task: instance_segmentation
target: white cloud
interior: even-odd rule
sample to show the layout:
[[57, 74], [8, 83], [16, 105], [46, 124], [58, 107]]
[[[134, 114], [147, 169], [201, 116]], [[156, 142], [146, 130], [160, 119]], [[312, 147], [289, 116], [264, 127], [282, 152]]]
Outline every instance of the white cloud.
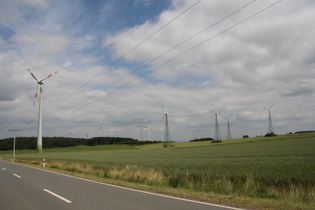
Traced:
[[46, 32], [39, 30], [33, 29], [29, 31], [26, 31], [22, 34], [18, 34], [12, 37], [12, 41], [16, 42], [17, 45], [21, 46], [22, 51], [24, 49], [26, 50], [25, 54], [33, 54], [34, 56], [51, 57], [55, 57], [60, 53], [61, 53], [66, 50], [70, 42], [70, 41], [67, 37], [63, 35], [50, 32]]
[[152, 4], [152, 0], [134, 0], [134, 4], [144, 4], [146, 6], [150, 6]]
[[[90, 137], [102, 135], [99, 128], [104, 120], [104, 125], [110, 129], [111, 135], [140, 138], [139, 123], [151, 121], [152, 139], [163, 140], [162, 104], [169, 112], [170, 129], [173, 140], [186, 141], [196, 137], [214, 136], [214, 118], [208, 108], [221, 111], [224, 116], [233, 114], [230, 120], [232, 136], [236, 138], [247, 134], [251, 136], [262, 135], [267, 132], [268, 114], [262, 107], [268, 107], [273, 103], [272, 114], [275, 132], [279, 134], [299, 130], [314, 130], [314, 108], [315, 48], [314, 40], [315, 30], [311, 27], [314, 16], [314, 4], [309, 1], [284, 1], [228, 31], [221, 32], [276, 1], [257, 1], [242, 11], [210, 28], [196, 37], [186, 42], [191, 37], [247, 3], [249, 1], [202, 1], [190, 10], [153, 36], [112, 66], [111, 56], [115, 60], [140, 43], [196, 1], [174, 0], [169, 10], [163, 11], [155, 22], [147, 21], [143, 24], [121, 30], [115, 34], [106, 30], [103, 24], [115, 20], [112, 3], [99, 8], [100, 20], [93, 22], [77, 22], [82, 11], [79, 4], [69, 7], [63, 7], [70, 2], [60, 3], [26, 4], [39, 14], [37, 18], [26, 18], [14, 9], [21, 2], [4, 4], [11, 13], [3, 19], [6, 26], [14, 30], [9, 40], [1, 38], [0, 45], [5, 47], [0, 52], [0, 63], [3, 69], [0, 73], [0, 116], [2, 128], [0, 138], [8, 136], [7, 129], [15, 127], [24, 130], [23, 135], [36, 135], [37, 107], [32, 107], [32, 102], [37, 84], [25, 69], [30, 68], [38, 78], [42, 78], [55, 71], [60, 71], [44, 83], [44, 135], [67, 135], [71, 129], [75, 132], [72, 136], [85, 137], [88, 131]], [[219, 116], [222, 139], [226, 136], [226, 120]], [[94, 25], [92, 31], [84, 31], [89, 23]], [[67, 13], [77, 9], [73, 20]], [[208, 39], [209, 41], [192, 50], [192, 48]], [[152, 69], [153, 71], [140, 78], [136, 78]], [[138, 68], [149, 61], [147, 66]], [[171, 49], [173, 50], [162, 56], [161, 55]], [[56, 17], [57, 11], [62, 12]], [[92, 20], [84, 16], [86, 20]]]

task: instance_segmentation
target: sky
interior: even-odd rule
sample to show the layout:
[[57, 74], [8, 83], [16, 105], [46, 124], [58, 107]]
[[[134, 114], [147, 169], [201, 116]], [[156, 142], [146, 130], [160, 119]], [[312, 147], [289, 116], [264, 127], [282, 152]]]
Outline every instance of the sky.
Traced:
[[[221, 139], [225, 139], [227, 135], [227, 122], [225, 118], [229, 117], [232, 138], [241, 138], [244, 134], [252, 137], [264, 135], [268, 132], [268, 110], [262, 108], [270, 108], [274, 132], [278, 134], [315, 129], [315, 2], [310, 0], [255, 0], [158, 0], [75, 0], [0, 0], [0, 139], [15, 136], [37, 136], [39, 100], [33, 105], [37, 83], [27, 70], [28, 69], [40, 80], [54, 74], [42, 84], [43, 136], [63, 136], [85, 138], [101, 136], [129, 137], [141, 140], [141, 122], [142, 124], [142, 140], [149, 140], [149, 131], [146, 127], [150, 122], [151, 132], [150, 140], [164, 140], [165, 119], [163, 115], [167, 111], [170, 134], [173, 141], [188, 141], [196, 138], [215, 137], [215, 115], [211, 110], [217, 112]], [[16, 134], [7, 131], [11, 129], [18, 129], [23, 131]]]

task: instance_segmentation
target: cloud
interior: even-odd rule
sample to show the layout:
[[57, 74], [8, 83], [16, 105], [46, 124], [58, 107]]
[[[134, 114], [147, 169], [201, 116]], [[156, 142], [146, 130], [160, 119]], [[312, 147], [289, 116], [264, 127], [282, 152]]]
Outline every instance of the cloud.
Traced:
[[134, 4], [142, 4], [146, 6], [150, 6], [152, 3], [152, 1], [150, 0], [134, 0]]
[[12, 37], [11, 40], [15, 42], [16, 42], [17, 45], [21, 46], [21, 49], [25, 49], [26, 50], [25, 54], [35, 54], [35, 57], [39, 55], [45, 57], [57, 57], [55, 56], [68, 48], [69, 42], [68, 38], [60, 34], [49, 32], [45, 32], [40, 30], [36, 30], [32, 29], [34, 30], [27, 31], [26, 30], [24, 34], [18, 34]]
[[[169, 121], [171, 136], [175, 141], [187, 141], [195, 137], [214, 137], [214, 117], [209, 108], [222, 112], [219, 118], [221, 137], [226, 137], [226, 120], [221, 117], [231, 115], [230, 124], [233, 137], [264, 135], [267, 131], [268, 113], [261, 108], [276, 104], [271, 110], [275, 132], [279, 134], [301, 130], [314, 130], [314, 63], [315, 45], [314, 40], [315, 30], [310, 26], [314, 16], [314, 4], [310, 1], [298, 1], [288, 0], [280, 3], [240, 24], [239, 22], [277, 1], [256, 1], [236, 14], [221, 21], [220, 20], [245, 5], [249, 1], [202, 1], [160, 31], [157, 31], [196, 1], [175, 0], [166, 5], [157, 15], [148, 16], [149, 11], [156, 5], [149, 1], [139, 2], [135, 1], [129, 9], [138, 12], [143, 7], [147, 8], [147, 13], [139, 13], [139, 19], [128, 22], [129, 13], [125, 18], [116, 13], [125, 10], [112, 0], [101, 4], [84, 1], [70, 5], [70, 1], [45, 2], [6, 2], [0, 13], [1, 21], [0, 36], [0, 63], [3, 69], [0, 73], [0, 105], [1, 109], [0, 116], [2, 128], [0, 138], [6, 137], [8, 128], [18, 128], [23, 130], [23, 135], [36, 135], [37, 113], [37, 106], [32, 107], [36, 83], [25, 69], [29, 67], [38, 78], [43, 78], [52, 72], [60, 71], [46, 82], [43, 87], [43, 105], [44, 135], [66, 135], [73, 130], [73, 136], [84, 137], [88, 131], [90, 137], [102, 135], [99, 128], [104, 120], [104, 126], [110, 129], [110, 135], [140, 138], [140, 132], [137, 126], [141, 122], [151, 122], [152, 139], [163, 140], [164, 128], [162, 104], [170, 112]], [[144, 21], [140, 17], [148, 17]], [[16, 8], [21, 8], [20, 14]]]

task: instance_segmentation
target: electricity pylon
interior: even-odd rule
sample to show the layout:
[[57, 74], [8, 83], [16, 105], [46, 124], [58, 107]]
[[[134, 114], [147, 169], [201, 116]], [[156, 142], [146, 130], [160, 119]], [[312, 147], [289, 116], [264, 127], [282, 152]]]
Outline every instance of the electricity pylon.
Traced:
[[214, 113], [215, 115], [215, 128], [214, 141], [217, 142], [221, 142], [221, 140], [219, 128], [218, 117], [217, 119], [218, 113], [210, 109], [210, 111]]
[[268, 108], [266, 108], [264, 107], [262, 108], [267, 110], [269, 115], [268, 124], [268, 133], [266, 134], [276, 134], [274, 132], [273, 123], [272, 125], [271, 111], [270, 111], [273, 106], [274, 106], [274, 104], [272, 105]]

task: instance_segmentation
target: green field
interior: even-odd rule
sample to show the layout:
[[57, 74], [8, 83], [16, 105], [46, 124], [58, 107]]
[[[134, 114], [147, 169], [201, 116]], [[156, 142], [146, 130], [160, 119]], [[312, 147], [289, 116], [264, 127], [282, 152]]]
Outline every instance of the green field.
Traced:
[[[175, 147], [169, 148], [163, 148], [161, 144], [146, 145], [133, 147], [124, 145], [98, 146], [83, 146], [53, 149], [45, 149], [43, 154], [38, 154], [33, 151], [16, 151], [16, 162], [21, 162], [40, 165], [42, 159], [46, 158], [46, 168], [64, 171], [80, 176], [87, 176], [91, 178], [132, 187], [177, 195], [185, 197], [222, 203], [250, 208], [269, 209], [315, 209], [315, 133], [304, 133], [278, 136], [269, 138], [263, 137], [244, 139], [225, 140], [221, 143], [214, 144], [209, 142], [195, 142], [175, 143]], [[8, 159], [12, 157], [12, 151], [0, 151], [1, 159]]]

